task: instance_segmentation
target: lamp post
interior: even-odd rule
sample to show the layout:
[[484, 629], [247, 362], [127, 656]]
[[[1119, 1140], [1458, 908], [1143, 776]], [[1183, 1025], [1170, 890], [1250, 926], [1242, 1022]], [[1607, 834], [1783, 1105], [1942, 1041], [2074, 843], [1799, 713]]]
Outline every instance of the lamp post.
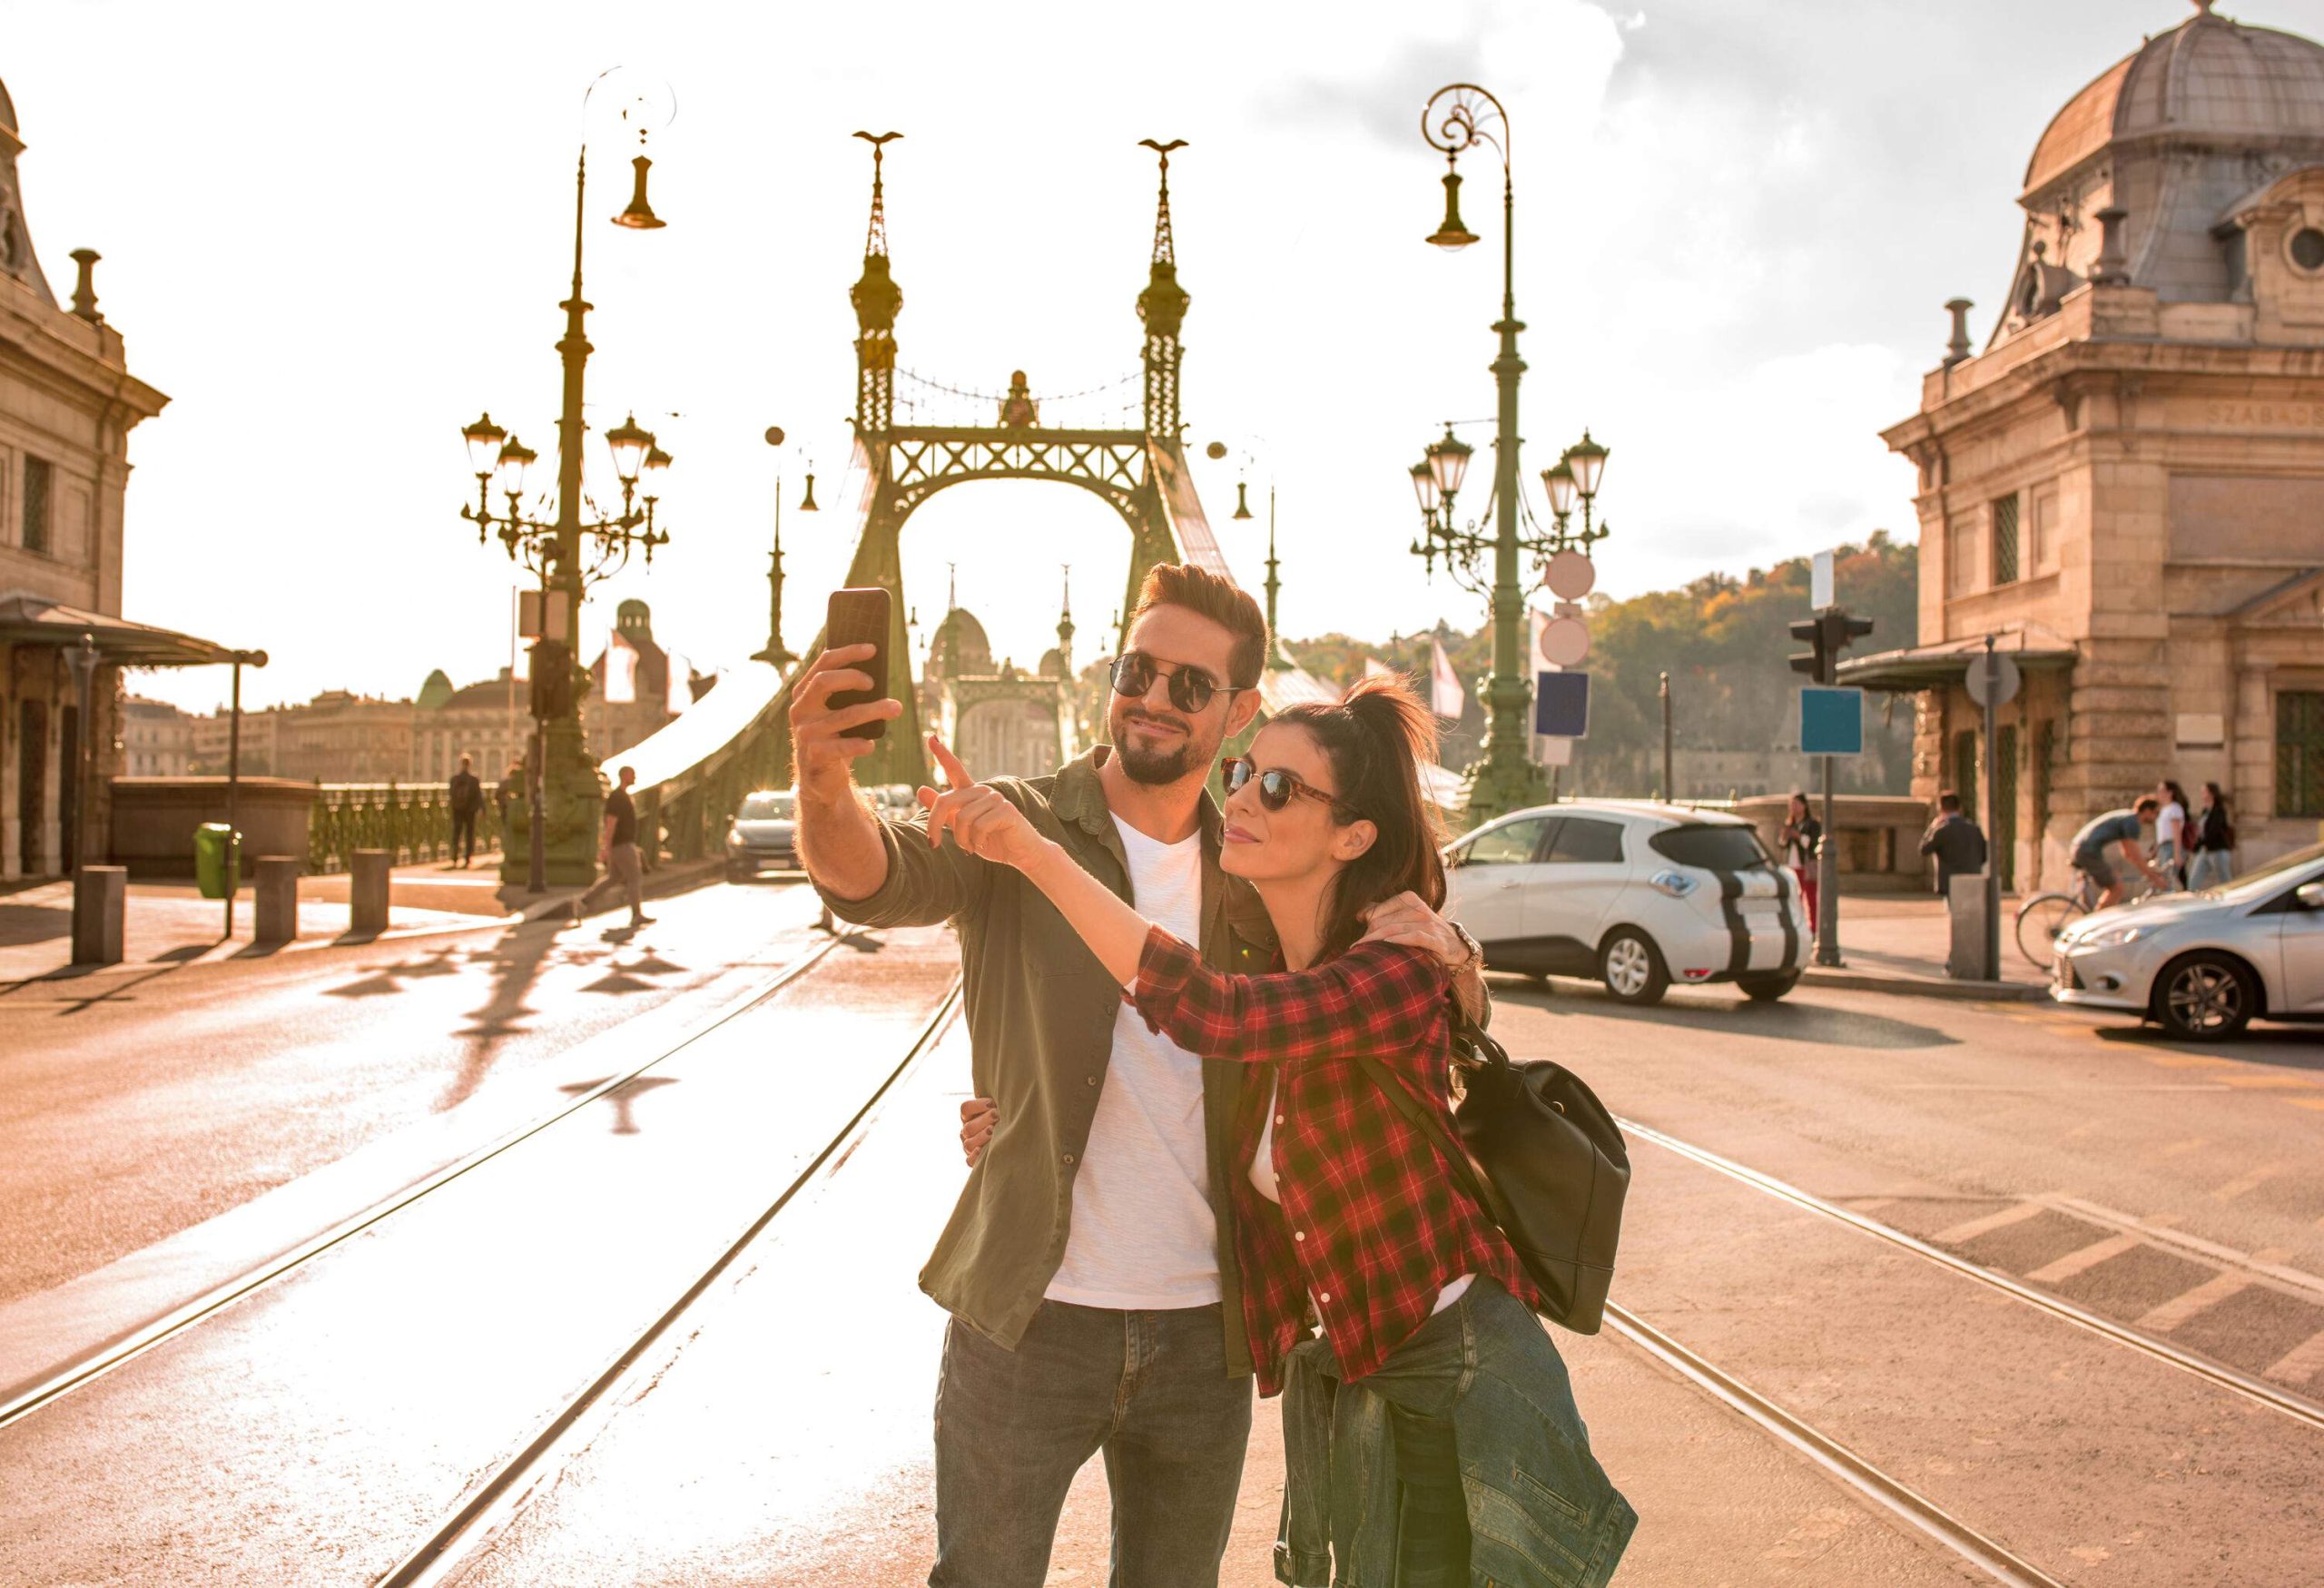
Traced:
[[[1503, 294], [1495, 330], [1500, 349], [1491, 367], [1497, 383], [1492, 499], [1494, 524], [1490, 538], [1459, 528], [1454, 510], [1473, 449], [1456, 435], [1452, 422], [1410, 471], [1423, 518], [1423, 536], [1410, 547], [1432, 574], [1440, 557], [1457, 583], [1489, 595], [1494, 634], [1492, 673], [1487, 690], [1488, 725], [1482, 756], [1471, 772], [1468, 808], [1472, 820], [1482, 821], [1542, 800], [1547, 782], [1530, 754], [1531, 725], [1526, 719], [1531, 682], [1525, 666], [1525, 594], [1519, 578], [1520, 553], [1531, 550], [1538, 562], [1555, 552], [1577, 547], [1584, 552], [1606, 532], [1589, 520], [1587, 502], [1596, 491], [1606, 452], [1586, 435], [1543, 479], [1558, 518], [1554, 532], [1527, 536], [1520, 527], [1524, 509], [1519, 468], [1518, 390], [1522, 370], [1513, 297], [1513, 185], [1508, 119], [1498, 99], [1476, 84], [1455, 84], [1437, 91], [1423, 111], [1423, 137], [1447, 158], [1444, 219], [1428, 242], [1454, 252], [1480, 240], [1460, 218], [1458, 157], [1482, 142], [1500, 156], [1503, 169]], [[1585, 534], [1571, 536], [1556, 504], [1568, 481], [1585, 501]], [[1477, 563], [1490, 547], [1492, 575], [1487, 587]]]
[[234, 929], [234, 906], [241, 873], [239, 815], [239, 742], [241, 713], [241, 692], [242, 669], [246, 665], [263, 668], [270, 659], [266, 651], [236, 649], [230, 654], [231, 675], [226, 813], [228, 862], [223, 928], [223, 936], [231, 939]]
[[[576, 164], [573, 268], [563, 336], [556, 344], [562, 369], [556, 513], [552, 521], [527, 517], [521, 501], [526, 472], [537, 455], [485, 415], [461, 429], [477, 480], [477, 499], [461, 516], [477, 525], [480, 545], [497, 533], [510, 558], [536, 571], [541, 579], [543, 616], [534, 660], [536, 734], [528, 769], [530, 835], [527, 886], [537, 893], [550, 883], [586, 886], [596, 881], [594, 808], [601, 796], [601, 779], [585, 747], [571, 647], [586, 587], [620, 571], [635, 547], [643, 547], [646, 566], [669, 536], [655, 523], [660, 484], [672, 459], [632, 415], [605, 434], [623, 498], [618, 514], [586, 517], [583, 481], [585, 368], [588, 353], [582, 273], [589, 100], [613, 72], [594, 80], [584, 96], [585, 132]], [[646, 196], [650, 160], [641, 152], [633, 158], [634, 193], [612, 223], [638, 232], [663, 228]], [[661, 95], [633, 91], [619, 113], [625, 129], [635, 128], [641, 146], [650, 128], [669, 119]], [[496, 485], [507, 499], [505, 510], [495, 514], [489, 498]], [[503, 881], [514, 883], [515, 857], [504, 856]]]

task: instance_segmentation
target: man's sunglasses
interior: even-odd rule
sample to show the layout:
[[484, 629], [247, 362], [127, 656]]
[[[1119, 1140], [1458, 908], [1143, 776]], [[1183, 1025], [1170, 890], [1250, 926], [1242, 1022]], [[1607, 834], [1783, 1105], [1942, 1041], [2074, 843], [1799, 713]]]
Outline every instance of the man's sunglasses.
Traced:
[[1358, 819], [1358, 814], [1337, 797], [1305, 783], [1281, 768], [1260, 771], [1247, 755], [1222, 759], [1220, 768], [1226, 791], [1230, 795], [1256, 780], [1261, 805], [1270, 813], [1283, 811], [1295, 794], [1328, 805], [1336, 820], [1346, 822]]
[[1216, 695], [1240, 692], [1237, 687], [1216, 685], [1206, 674], [1183, 664], [1162, 664], [1138, 651], [1125, 652], [1111, 664], [1110, 678], [1113, 690], [1128, 698], [1141, 699], [1148, 693], [1157, 675], [1167, 677], [1170, 702], [1178, 709], [1189, 713], [1201, 713]]

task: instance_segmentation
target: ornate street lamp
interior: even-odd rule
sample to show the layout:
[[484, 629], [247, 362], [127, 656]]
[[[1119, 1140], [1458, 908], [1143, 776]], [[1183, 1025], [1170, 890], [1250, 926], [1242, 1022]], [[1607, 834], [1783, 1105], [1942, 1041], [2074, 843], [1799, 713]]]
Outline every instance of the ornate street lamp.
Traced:
[[[1412, 547], [1432, 577], [1440, 557], [1456, 583], [1481, 595], [1489, 591], [1494, 637], [1493, 666], [1486, 694], [1488, 725], [1482, 755], [1471, 771], [1467, 810], [1472, 821], [1482, 821], [1541, 800], [1547, 786], [1531, 756], [1524, 591], [1519, 578], [1520, 554], [1531, 552], [1538, 570], [1556, 553], [1578, 547], [1583, 551], [1606, 531], [1590, 524], [1590, 508], [1606, 452], [1587, 436], [1541, 477], [1556, 527], [1551, 532], [1526, 535], [1519, 460], [1518, 388], [1525, 366], [1519, 355], [1513, 295], [1513, 182], [1509, 122], [1494, 95], [1474, 84], [1454, 84], [1436, 92], [1423, 111], [1423, 139], [1446, 157], [1444, 217], [1427, 242], [1452, 252], [1480, 240], [1461, 217], [1459, 157], [1482, 143], [1500, 156], [1503, 170], [1503, 290], [1493, 370], [1498, 389], [1491, 535], [1460, 527], [1453, 510], [1473, 449], [1456, 436], [1452, 423], [1411, 472], [1422, 513], [1423, 535]], [[1579, 537], [1567, 532], [1566, 518], [1577, 496], [1582, 503], [1585, 528]], [[1481, 565], [1488, 549], [1492, 560], [1489, 584]]]
[[[623, 498], [618, 514], [599, 516], [584, 494], [585, 369], [588, 354], [582, 267], [586, 192], [587, 113], [594, 94], [615, 78], [624, 95], [618, 114], [625, 131], [635, 129], [639, 144], [675, 111], [665, 84], [629, 81], [618, 67], [593, 80], [584, 96], [584, 136], [576, 163], [573, 268], [563, 336], [556, 345], [563, 370], [555, 518], [528, 517], [522, 503], [526, 476], [537, 455], [485, 414], [461, 430], [477, 483], [477, 498], [461, 515], [478, 527], [480, 545], [497, 535], [509, 557], [540, 576], [545, 631], [535, 646], [536, 729], [528, 760], [530, 840], [526, 884], [537, 893], [549, 883], [586, 884], [596, 881], [594, 807], [602, 795], [601, 779], [584, 745], [577, 693], [567, 686], [575, 666], [570, 646], [587, 587], [614, 576], [640, 547], [647, 563], [670, 537], [655, 521], [670, 457], [632, 415], [605, 435]], [[610, 220], [628, 231], [655, 231], [667, 224], [653, 212], [646, 190], [651, 161], [641, 151], [633, 159], [634, 187], [628, 204]], [[515, 857], [506, 856], [503, 880], [514, 882]], [[490, 497], [497, 488], [506, 506], [495, 513]], [[556, 854], [547, 853], [550, 828], [555, 828]]]

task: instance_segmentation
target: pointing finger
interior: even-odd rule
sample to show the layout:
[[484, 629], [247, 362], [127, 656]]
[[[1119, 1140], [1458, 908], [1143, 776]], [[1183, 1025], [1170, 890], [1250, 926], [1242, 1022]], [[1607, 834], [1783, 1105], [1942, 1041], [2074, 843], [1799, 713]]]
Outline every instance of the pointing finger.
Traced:
[[929, 747], [936, 757], [951, 788], [957, 790], [965, 789], [976, 782], [959, 759], [937, 735], [931, 734], [928, 738]]

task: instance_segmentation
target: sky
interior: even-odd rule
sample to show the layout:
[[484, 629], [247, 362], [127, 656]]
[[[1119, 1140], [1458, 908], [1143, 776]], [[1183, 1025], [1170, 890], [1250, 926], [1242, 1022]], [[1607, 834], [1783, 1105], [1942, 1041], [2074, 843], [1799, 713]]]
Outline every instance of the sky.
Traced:
[[[1490, 417], [1502, 242], [1489, 152], [1463, 160], [1465, 217], [1486, 242], [1454, 256], [1423, 244], [1440, 217], [1442, 160], [1421, 139], [1420, 108], [1444, 83], [1482, 83], [1510, 114], [1527, 478], [1588, 427], [1608, 447], [1598, 588], [1618, 597], [1913, 527], [1911, 472], [1876, 433], [1910, 415], [1947, 333], [1944, 300], [1967, 295], [1983, 340], [2014, 263], [2024, 165], [2046, 122], [2077, 88], [2189, 11], [2187, 0], [1459, 0], [1315, 6], [1198, 1], [1157, 13], [1078, 4], [847, 6], [558, 4], [192, 6], [153, 0], [0, 0], [0, 71], [19, 112], [26, 221], [52, 284], [69, 292], [74, 247], [99, 250], [98, 295], [136, 373], [172, 399], [131, 436], [125, 613], [271, 655], [245, 702], [301, 701], [330, 687], [404, 698], [436, 667], [465, 685], [507, 665], [514, 566], [458, 517], [475, 491], [458, 429], [484, 409], [553, 461], [576, 153], [587, 141], [588, 419], [600, 432], [633, 411], [675, 459], [658, 515], [671, 545], [592, 591], [582, 638], [593, 654], [621, 598], [649, 602], [656, 637], [707, 672], [764, 644], [768, 540], [782, 478], [788, 641], [803, 646], [845, 570], [861, 477], [849, 478], [854, 326], [845, 291], [860, 271], [871, 173], [856, 129], [903, 131], [886, 163], [901, 366], [951, 386], [997, 391], [1021, 367], [1039, 395], [1108, 387], [1137, 370], [1155, 173], [1140, 138], [1186, 139], [1170, 173], [1181, 282], [1187, 289], [1185, 410], [1204, 501], [1238, 577], [1261, 582], [1268, 492], [1276, 499], [1285, 633], [1373, 636], [1482, 621], [1484, 604], [1403, 554], [1418, 523], [1406, 470], [1443, 422]], [[940, 494], [904, 529], [906, 599], [928, 630], [951, 576], [1001, 656], [1031, 666], [1052, 643], [1065, 564], [1083, 660], [1099, 653], [1124, 592], [1128, 536], [1097, 498], [1057, 485], [1000, 482]], [[677, 109], [649, 143], [658, 232], [615, 229], [635, 137], [584, 90], [614, 65], [669, 86]], [[224, 695], [222, 668], [140, 675], [137, 691], [207, 711]], [[2324, 32], [2324, 0], [2252, 0], [2243, 21]], [[609, 503], [610, 463], [592, 434], [591, 488]], [[1492, 427], [1463, 423], [1482, 483]], [[1230, 520], [1239, 478], [1258, 518]], [[810, 467], [822, 512], [796, 510]]]

